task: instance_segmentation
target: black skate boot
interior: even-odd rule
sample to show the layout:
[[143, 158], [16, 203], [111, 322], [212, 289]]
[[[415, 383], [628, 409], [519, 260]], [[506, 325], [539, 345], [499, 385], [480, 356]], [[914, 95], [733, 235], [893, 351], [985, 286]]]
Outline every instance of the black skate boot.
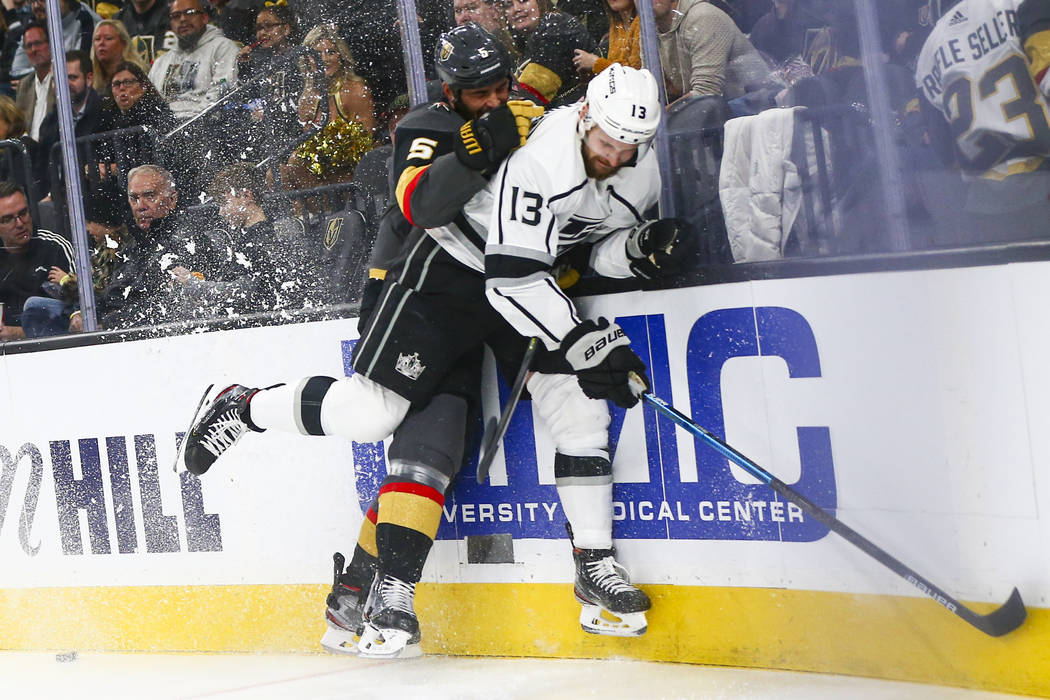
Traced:
[[413, 605], [415, 584], [406, 582], [391, 575], [379, 573], [376, 577], [369, 594], [364, 613], [364, 630], [358, 645], [359, 655], [372, 658], [409, 658], [421, 655], [419, 626]]
[[187, 470], [197, 475], [205, 473], [222, 453], [234, 445], [247, 430], [262, 431], [246, 420], [248, 400], [260, 390], [235, 384], [222, 390], [207, 404], [202, 403], [184, 439], [183, 446], [184, 463]]
[[574, 594], [582, 606], [580, 618], [581, 627], [588, 633], [617, 636], [640, 636], [647, 631], [646, 611], [651, 607], [650, 599], [644, 591], [630, 584], [625, 568], [615, 560], [613, 549], [583, 549], [573, 545], [573, 552], [576, 570]]
[[334, 580], [332, 589], [326, 600], [326, 617], [327, 629], [321, 641], [322, 647], [328, 651], [341, 654], [356, 654], [358, 642], [363, 632], [363, 610], [375, 572], [374, 566], [361, 567], [362, 571], [353, 571], [354, 564], [343, 573], [345, 558], [341, 553], [336, 552], [333, 556], [334, 566]]

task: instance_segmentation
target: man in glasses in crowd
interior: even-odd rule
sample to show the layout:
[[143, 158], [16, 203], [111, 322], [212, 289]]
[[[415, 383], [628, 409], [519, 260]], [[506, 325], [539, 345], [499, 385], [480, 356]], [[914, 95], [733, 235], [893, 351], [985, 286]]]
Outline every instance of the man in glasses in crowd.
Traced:
[[226, 90], [231, 89], [237, 80], [237, 44], [222, 34], [221, 30], [210, 24], [210, 6], [203, 0], [174, 0], [169, 13], [171, 28], [177, 39], [177, 47], [158, 58], [150, 69], [149, 78], [168, 102], [176, 117], [181, 121], [188, 120], [218, 101]]

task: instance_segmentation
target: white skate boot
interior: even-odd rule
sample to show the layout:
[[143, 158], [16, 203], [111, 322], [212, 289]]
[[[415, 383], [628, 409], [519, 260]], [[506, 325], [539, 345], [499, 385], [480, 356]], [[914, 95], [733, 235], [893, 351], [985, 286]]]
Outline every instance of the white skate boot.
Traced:
[[574, 546], [573, 553], [576, 567], [575, 596], [582, 606], [580, 618], [581, 627], [588, 633], [617, 636], [640, 636], [647, 631], [646, 611], [651, 607], [650, 599], [642, 590], [630, 584], [626, 571], [614, 558], [614, 549], [582, 549]]
[[361, 657], [390, 659], [417, 657], [421, 655], [419, 626], [413, 605], [415, 584], [406, 582], [391, 575], [378, 574], [367, 599], [364, 614], [364, 628], [358, 644], [358, 652]]
[[[326, 600], [326, 630], [321, 640], [322, 647], [327, 651], [339, 654], [357, 654], [359, 640], [364, 630], [363, 613], [370, 586], [370, 579], [374, 576], [374, 570], [358, 572], [350, 571], [343, 572], [344, 556], [337, 552], [333, 557], [335, 569], [333, 587]], [[369, 583], [363, 583], [368, 578]]]

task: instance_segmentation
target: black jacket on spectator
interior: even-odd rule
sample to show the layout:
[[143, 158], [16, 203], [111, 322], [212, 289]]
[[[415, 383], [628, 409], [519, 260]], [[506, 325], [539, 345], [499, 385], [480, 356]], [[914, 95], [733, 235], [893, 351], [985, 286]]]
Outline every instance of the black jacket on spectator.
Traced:
[[[60, 134], [57, 111], [53, 108], [45, 117], [41, 125], [39, 142], [31, 156], [33, 165], [34, 180], [37, 184], [37, 195], [42, 198], [50, 194], [50, 185], [48, 169], [52, 154], [52, 149], [60, 140]], [[102, 99], [94, 89], [89, 87], [86, 101], [82, 111], [73, 114], [75, 137], [80, 138], [97, 132], [101, 115]]]
[[154, 5], [143, 14], [139, 14], [132, 3], [128, 0], [124, 7], [114, 15], [113, 19], [123, 22], [131, 38], [136, 51], [149, 65], [162, 52], [168, 49], [164, 45], [166, 34], [170, 34], [173, 45], [176, 40], [174, 34], [170, 29], [169, 8], [169, 0], [155, 0]]
[[171, 269], [180, 265], [192, 270], [200, 269], [202, 258], [207, 258], [206, 247], [188, 231], [178, 225], [186, 214], [177, 208], [171, 214], [153, 221], [147, 231], [134, 226], [130, 230], [135, 245], [129, 247], [129, 257], [114, 274], [109, 287], [103, 294], [109, 307], [120, 305], [118, 310], [110, 312], [103, 318], [102, 325], [106, 328], [120, 328], [180, 320], [188, 317], [182, 304], [172, 293]]
[[750, 39], [755, 48], [769, 56], [777, 65], [792, 57], [803, 54], [808, 26], [795, 6], [782, 21], [773, 10], [759, 18], [750, 33]]
[[229, 0], [221, 8], [217, 8], [212, 17], [212, 23], [219, 27], [225, 36], [244, 45], [254, 44], [255, 38], [254, 22], [259, 12], [264, 6], [264, 0]]
[[41, 286], [46, 281], [51, 267], [55, 266], [68, 271], [73, 270], [72, 248], [69, 243], [56, 234], [48, 231], [39, 231], [30, 238], [23, 252], [14, 254], [0, 248], [0, 302], [4, 302], [4, 324], [21, 326], [22, 310], [27, 299], [33, 296], [50, 296]]
[[263, 153], [267, 156], [290, 147], [305, 134], [298, 113], [299, 98], [310, 81], [322, 95], [327, 93], [327, 84], [319, 55], [312, 49], [297, 45], [293, 45], [280, 55], [260, 47], [252, 50], [249, 61], [238, 63], [240, 81], [245, 82], [257, 78], [261, 79], [259, 84], [247, 90], [249, 99], [258, 98], [263, 101], [264, 118], [261, 137], [265, 142]]
[[183, 290], [183, 295], [195, 315], [199, 317], [223, 316], [228, 312], [247, 313], [271, 310], [288, 305], [279, 295], [280, 284], [289, 279], [287, 266], [278, 262], [275, 248], [277, 237], [274, 226], [268, 219], [244, 229], [214, 231], [209, 242], [209, 259], [205, 261], [202, 280], [191, 280]]
[[122, 112], [110, 98], [104, 100], [98, 125], [98, 132], [129, 128], [135, 126], [148, 126], [160, 133], [166, 133], [174, 128], [177, 122], [173, 112], [166, 102], [146, 92], [127, 112]]

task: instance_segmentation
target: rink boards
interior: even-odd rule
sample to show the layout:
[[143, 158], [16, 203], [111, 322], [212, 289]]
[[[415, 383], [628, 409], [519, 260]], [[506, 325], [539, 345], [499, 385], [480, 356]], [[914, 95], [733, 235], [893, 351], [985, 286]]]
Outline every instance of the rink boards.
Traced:
[[[571, 590], [572, 565], [553, 482], [551, 441], [527, 401], [520, 406], [487, 485], [478, 486], [469, 464], [449, 501], [418, 599], [426, 650], [432, 653], [633, 658], [849, 673], [1050, 696], [1047, 599], [1050, 594], [1050, 492], [1050, 334], [1045, 307], [1050, 291], [1046, 262], [990, 267], [765, 281], [589, 298], [580, 303], [588, 315], [616, 316], [649, 366], [655, 392], [957, 598], [988, 610], [1018, 586], [1030, 610], [1023, 628], [1001, 639], [988, 638], [949, 614], [898, 577], [648, 410], [613, 411], [615, 530], [620, 558], [654, 598], [648, 635], [633, 640], [581, 633]], [[312, 651], [318, 649], [333, 550], [351, 554], [361, 518], [383, 475], [383, 446], [277, 434], [249, 435], [203, 479], [172, 473], [177, 441], [204, 385], [215, 380], [265, 385], [313, 374], [346, 376], [357, 327], [351, 319], [5, 356], [1, 370], [8, 395], [0, 412], [0, 647], [17, 649], [222, 650]], [[512, 535], [514, 563], [468, 563], [468, 543]], [[495, 413], [506, 387], [487, 366], [486, 412]]]

